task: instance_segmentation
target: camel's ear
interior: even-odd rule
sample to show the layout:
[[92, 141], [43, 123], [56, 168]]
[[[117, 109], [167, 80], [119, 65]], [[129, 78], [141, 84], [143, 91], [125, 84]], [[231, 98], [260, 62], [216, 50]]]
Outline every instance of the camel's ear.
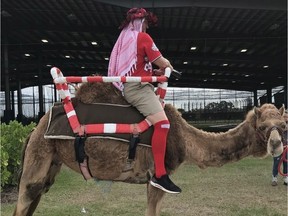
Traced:
[[255, 107], [254, 106], [253, 112], [254, 110], [254, 114], [255, 114], [257, 118], [260, 118], [261, 114], [261, 112], [259, 108]]
[[281, 116], [283, 116], [285, 112], [285, 108], [284, 103], [281, 108], [279, 110]]

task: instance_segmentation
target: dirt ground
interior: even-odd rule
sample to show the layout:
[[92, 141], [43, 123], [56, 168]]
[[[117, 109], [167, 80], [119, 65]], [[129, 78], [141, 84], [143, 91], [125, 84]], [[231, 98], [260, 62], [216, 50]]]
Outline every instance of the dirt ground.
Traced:
[[8, 187], [10, 188], [5, 188], [1, 193], [1, 204], [4, 203], [12, 203], [16, 202], [17, 198], [17, 187]]

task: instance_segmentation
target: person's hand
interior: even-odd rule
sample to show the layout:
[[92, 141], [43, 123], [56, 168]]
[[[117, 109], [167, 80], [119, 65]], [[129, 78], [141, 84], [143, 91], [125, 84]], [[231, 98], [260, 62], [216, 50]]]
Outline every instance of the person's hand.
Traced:
[[157, 76], [164, 75], [164, 70], [160, 69], [154, 69], [153, 72], [153, 74]]

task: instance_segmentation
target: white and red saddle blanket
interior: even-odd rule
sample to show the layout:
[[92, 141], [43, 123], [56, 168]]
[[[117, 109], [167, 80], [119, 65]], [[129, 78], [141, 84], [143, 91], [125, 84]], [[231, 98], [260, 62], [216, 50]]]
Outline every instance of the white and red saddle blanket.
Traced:
[[[136, 124], [144, 120], [145, 118], [137, 109], [129, 105], [109, 104], [95, 103], [97, 104], [85, 104], [77, 100], [72, 100], [73, 105], [79, 121], [81, 125], [92, 124], [114, 123], [129, 124]], [[47, 139], [75, 139], [76, 134], [74, 134], [71, 128], [65, 111], [62, 103], [55, 103], [53, 107], [51, 108], [48, 126], [46, 132], [44, 136]], [[87, 134], [87, 137], [96, 138], [100, 138], [115, 139], [124, 141], [129, 142], [132, 134], [102, 133], [104, 134]], [[153, 127], [151, 127], [147, 130], [140, 134], [140, 143], [143, 144], [151, 145], [151, 139], [153, 132]]]

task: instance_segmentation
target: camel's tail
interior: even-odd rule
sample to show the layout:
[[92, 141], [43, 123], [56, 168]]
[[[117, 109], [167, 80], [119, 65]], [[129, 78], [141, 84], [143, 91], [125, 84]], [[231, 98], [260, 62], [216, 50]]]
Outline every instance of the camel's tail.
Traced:
[[21, 161], [20, 167], [18, 173], [18, 192], [19, 190], [19, 185], [21, 178], [23, 169], [23, 165], [25, 156], [25, 152], [31, 136], [34, 130], [34, 128], [29, 134], [26, 139], [24, 143], [23, 144], [22, 150]]

